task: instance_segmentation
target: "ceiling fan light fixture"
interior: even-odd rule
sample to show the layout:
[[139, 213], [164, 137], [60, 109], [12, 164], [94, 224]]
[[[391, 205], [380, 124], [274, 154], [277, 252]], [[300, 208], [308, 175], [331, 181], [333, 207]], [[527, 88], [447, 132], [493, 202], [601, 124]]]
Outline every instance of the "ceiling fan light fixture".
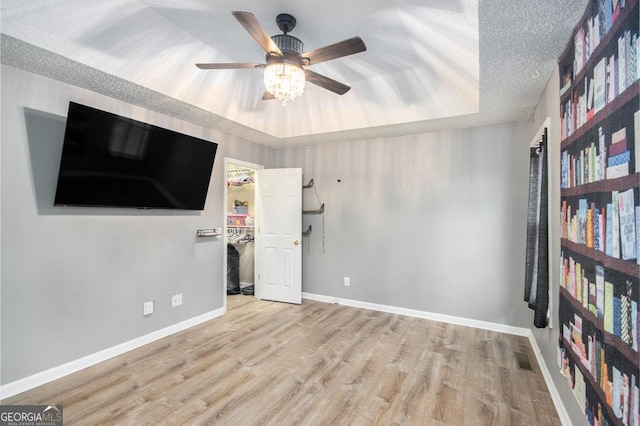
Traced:
[[305, 86], [305, 73], [301, 66], [290, 63], [285, 62], [281, 63], [272, 63], [267, 65], [264, 70], [264, 83], [266, 91], [284, 104], [288, 101], [292, 100], [302, 94]]
[[315, 72], [307, 68], [312, 65], [366, 51], [366, 46], [360, 37], [355, 37], [304, 53], [303, 44], [301, 40], [288, 34], [295, 28], [296, 20], [291, 14], [280, 14], [275, 18], [279, 28], [284, 33], [271, 36], [264, 29], [253, 14], [249, 12], [233, 11], [233, 15], [249, 34], [265, 52], [265, 64], [247, 63], [197, 63], [196, 66], [201, 69], [264, 69], [264, 79], [265, 91], [262, 100], [279, 99], [284, 104], [302, 94], [307, 77], [310, 83], [339, 95], [343, 95], [351, 89], [349, 86]]

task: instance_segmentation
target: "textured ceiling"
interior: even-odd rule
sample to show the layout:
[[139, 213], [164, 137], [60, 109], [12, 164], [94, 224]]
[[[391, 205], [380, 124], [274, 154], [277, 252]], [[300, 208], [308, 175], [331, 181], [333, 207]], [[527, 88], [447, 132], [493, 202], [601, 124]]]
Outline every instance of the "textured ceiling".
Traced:
[[[353, 140], [526, 120], [530, 117], [555, 64], [585, 6], [587, 0], [479, 0], [389, 0], [300, 2], [289, 0], [259, 2], [244, 0], [114, 0], [97, 2], [93, 0], [1, 0], [2, 62], [255, 142], [275, 147]], [[291, 13], [299, 21], [292, 34], [304, 42], [306, 52], [359, 35], [368, 47], [366, 52], [314, 65], [310, 69], [353, 87], [342, 97], [308, 83], [302, 96], [284, 106], [276, 101], [264, 101], [261, 70], [200, 70], [193, 65], [202, 62], [264, 62], [264, 52], [232, 16], [232, 9], [252, 12], [269, 34], [279, 34], [275, 21], [277, 13]]]

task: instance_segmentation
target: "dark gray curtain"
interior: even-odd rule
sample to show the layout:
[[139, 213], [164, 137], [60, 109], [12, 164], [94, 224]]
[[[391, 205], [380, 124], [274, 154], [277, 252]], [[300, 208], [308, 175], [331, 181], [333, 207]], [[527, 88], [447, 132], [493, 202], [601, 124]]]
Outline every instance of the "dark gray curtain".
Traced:
[[547, 314], [549, 298], [548, 291], [549, 287], [548, 278], [548, 210], [547, 165], [547, 133], [546, 128], [540, 145], [531, 148], [530, 157], [529, 197], [528, 210], [526, 261], [525, 286], [524, 299], [534, 311], [534, 327], [543, 328], [547, 326], [548, 322]]

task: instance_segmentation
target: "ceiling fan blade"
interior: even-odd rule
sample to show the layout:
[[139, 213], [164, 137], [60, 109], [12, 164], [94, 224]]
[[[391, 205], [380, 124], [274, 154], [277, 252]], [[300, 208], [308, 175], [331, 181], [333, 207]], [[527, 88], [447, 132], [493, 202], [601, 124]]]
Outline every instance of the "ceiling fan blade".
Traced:
[[351, 87], [322, 75], [314, 72], [308, 69], [304, 69], [305, 73], [306, 81], [333, 92], [339, 95], [343, 95], [351, 89]]
[[245, 63], [197, 63], [196, 66], [201, 69], [241, 69], [260, 68], [264, 68], [265, 64]]
[[366, 47], [363, 41], [360, 37], [355, 37], [344, 41], [307, 52], [304, 53], [300, 56], [309, 59], [311, 65], [337, 58], [346, 56], [365, 51]]
[[274, 41], [271, 38], [252, 13], [239, 11], [233, 11], [232, 14], [263, 49], [267, 53], [275, 53], [281, 56], [283, 55], [281, 51]]

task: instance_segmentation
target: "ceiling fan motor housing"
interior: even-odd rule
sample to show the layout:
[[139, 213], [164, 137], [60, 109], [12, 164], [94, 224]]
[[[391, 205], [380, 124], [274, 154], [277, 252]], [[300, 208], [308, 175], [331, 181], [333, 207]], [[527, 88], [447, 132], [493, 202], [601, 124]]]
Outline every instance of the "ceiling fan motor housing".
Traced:
[[303, 45], [302, 41], [295, 37], [285, 34], [279, 34], [271, 37], [283, 54], [283, 56], [268, 54], [266, 56], [267, 63], [278, 62], [291, 62], [299, 65], [303, 65], [301, 56], [303, 52]]
[[304, 46], [301, 40], [293, 36], [287, 35], [296, 27], [296, 18], [289, 14], [283, 13], [276, 16], [276, 22], [279, 28], [284, 33], [271, 36], [271, 38], [283, 54], [283, 56], [276, 56], [271, 53], [267, 54], [267, 63], [280, 62], [288, 62], [300, 65], [304, 65], [304, 62], [301, 57], [303, 52]]
[[283, 53], [292, 53], [298, 55], [303, 53], [303, 44], [301, 40], [293, 36], [285, 34], [278, 34], [271, 37], [272, 39]]

